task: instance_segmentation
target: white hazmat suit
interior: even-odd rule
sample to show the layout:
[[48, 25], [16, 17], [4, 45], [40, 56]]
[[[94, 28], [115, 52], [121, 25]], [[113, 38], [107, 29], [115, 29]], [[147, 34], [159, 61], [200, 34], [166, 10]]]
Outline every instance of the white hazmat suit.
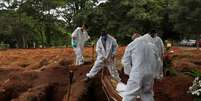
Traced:
[[155, 44], [159, 51], [159, 55], [161, 58], [162, 60], [163, 58], [163, 56], [165, 51], [164, 44], [162, 40], [159, 36], [157, 36], [153, 38]]
[[162, 39], [160, 37], [156, 36], [153, 38], [153, 39], [156, 46], [158, 50], [158, 54], [161, 61], [158, 67], [158, 70], [157, 79], [161, 79], [163, 76], [163, 58], [165, 51], [164, 45]]
[[119, 81], [121, 80], [118, 73], [117, 69], [114, 62], [114, 56], [116, 53], [116, 52], [118, 45], [116, 41], [112, 36], [108, 35], [107, 34], [107, 38], [105, 42], [103, 42], [103, 40], [102, 35], [97, 42], [96, 46], [97, 58], [94, 64], [94, 65], [90, 71], [85, 75], [89, 78], [93, 78], [103, 67], [107, 67], [108, 71], [109, 69], [110, 74], [115, 80]]
[[124, 66], [124, 70], [125, 74], [129, 75], [129, 80], [128, 78], [127, 84], [125, 88], [125, 92], [123, 97], [123, 101], [136, 101], [136, 98], [139, 94], [140, 96], [142, 101], [154, 101], [153, 94], [153, 90], [154, 78], [156, 77], [157, 71], [157, 66], [159, 61], [158, 58], [158, 54], [157, 49], [153, 41], [153, 39], [149, 34], [145, 34], [145, 35], [136, 39], [128, 45], [125, 51], [125, 53], [122, 59], [122, 63]]
[[76, 65], [80, 65], [84, 63], [83, 53], [85, 42], [90, 38], [87, 32], [87, 31], [84, 30], [82, 31], [81, 27], [77, 27], [75, 31], [73, 32], [71, 38], [72, 36], [72, 45], [74, 49], [76, 57], [76, 62], [75, 63]]

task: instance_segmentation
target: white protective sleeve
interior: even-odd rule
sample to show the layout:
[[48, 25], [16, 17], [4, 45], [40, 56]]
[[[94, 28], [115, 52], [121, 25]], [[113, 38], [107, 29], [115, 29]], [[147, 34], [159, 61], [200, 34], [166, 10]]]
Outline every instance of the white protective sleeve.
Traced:
[[77, 38], [78, 36], [79, 27], [75, 29], [72, 34], [71, 37], [73, 39]]
[[128, 46], [125, 50], [123, 57], [121, 61], [123, 66], [124, 66], [124, 73], [128, 75], [129, 75], [132, 67], [131, 56], [131, 51], [130, 53], [129, 48]]
[[101, 40], [99, 39], [96, 44], [96, 48], [97, 58], [103, 58], [103, 54], [102, 49], [103, 51], [102, 47], [103, 48], [101, 45]]
[[84, 31], [83, 34], [83, 38], [82, 38], [84, 42], [88, 41], [90, 38], [90, 37], [86, 31]]
[[156, 36], [155, 40], [155, 44], [158, 49], [157, 51], [159, 52], [158, 55], [159, 56], [158, 59], [158, 71], [157, 69], [158, 72], [156, 78], [158, 79], [162, 79], [163, 75], [163, 57], [165, 50], [163, 42], [160, 37]]

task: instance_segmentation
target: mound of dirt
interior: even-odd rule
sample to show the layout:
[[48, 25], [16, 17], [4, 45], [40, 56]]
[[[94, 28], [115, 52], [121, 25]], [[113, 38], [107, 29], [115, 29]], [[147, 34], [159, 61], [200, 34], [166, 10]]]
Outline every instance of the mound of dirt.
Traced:
[[201, 60], [200, 62], [201, 55], [201, 51], [196, 49], [182, 48], [177, 48], [177, 51], [172, 50], [174, 51], [174, 52], [170, 54], [170, 56], [172, 60], [172, 67], [176, 69], [178, 71], [187, 72], [185, 71], [197, 70], [201, 71]]
[[187, 93], [188, 89], [188, 87], [192, 84], [193, 78], [182, 74], [178, 74], [177, 76], [168, 76], [164, 78], [164, 79], [160, 81], [156, 81], [154, 86], [155, 96], [156, 101], [193, 101], [193, 96], [191, 96], [191, 95]]
[[[65, 98], [64, 95], [68, 94], [69, 82], [69, 71], [73, 71], [75, 75], [72, 87], [73, 90], [70, 95], [72, 100], [77, 98], [82, 95], [85, 90], [85, 84], [82, 80], [87, 72], [88, 72], [90, 68], [92, 63], [87, 63], [81, 66], [73, 66], [74, 57], [73, 50], [68, 48], [56, 49], [14, 49], [10, 50], [0, 51], [0, 101], [57, 101], [61, 101]], [[91, 55], [85, 54], [85, 58], [91, 58]], [[89, 53], [91, 52], [91, 48], [85, 50]]]
[[56, 64], [51, 66], [49, 66], [44, 70], [27, 70], [23, 69], [19, 70], [13, 70], [8, 68], [6, 69], [1, 69], [0, 67], [2, 73], [0, 73], [1, 80], [0, 93], [0, 101], [47, 101], [60, 101], [62, 100], [64, 95], [65, 95], [68, 84], [68, 72], [69, 72], [68, 68], [63, 66], [63, 65]]

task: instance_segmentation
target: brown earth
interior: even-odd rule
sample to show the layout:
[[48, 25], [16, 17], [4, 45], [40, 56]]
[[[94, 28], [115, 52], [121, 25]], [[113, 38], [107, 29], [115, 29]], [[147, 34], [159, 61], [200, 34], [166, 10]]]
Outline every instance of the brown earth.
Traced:
[[[4, 50], [0, 51], [0, 101], [62, 101], [64, 97], [67, 92], [69, 85], [69, 71], [71, 70], [75, 72], [76, 80], [81, 80], [84, 75], [91, 65], [91, 63], [86, 64], [81, 67], [77, 67], [73, 66], [74, 57], [73, 50], [69, 48], [61, 49], [14, 49]], [[77, 89], [75, 93], [71, 94], [72, 96], [76, 95], [78, 96], [81, 92], [84, 85], [83, 83], [75, 81], [74, 85], [71, 87]], [[84, 55], [88, 59], [92, 58], [88, 55]], [[86, 53], [89, 53], [90, 48], [86, 49]]]
[[[91, 60], [93, 55], [92, 48], [86, 48], [85, 55], [87, 63], [81, 66], [73, 66], [74, 56], [74, 51], [70, 48], [60, 48], [52, 49], [14, 49], [4, 50], [0, 51], [0, 101], [63, 101], [67, 101], [68, 97], [69, 79], [69, 71], [74, 71], [74, 76], [73, 83], [71, 87], [70, 97], [70, 101], [76, 101], [87, 91], [86, 86], [88, 86], [84, 83], [83, 79], [85, 75], [93, 64]], [[192, 77], [183, 74], [179, 74], [175, 76], [166, 76], [162, 81], [156, 81], [154, 89], [155, 89], [155, 97], [156, 101], [193, 101], [193, 97], [189, 94], [186, 93], [193, 79]], [[186, 68], [189, 69], [200, 68], [200, 61], [197, 59], [201, 57], [200, 51], [179, 49], [175, 49], [177, 50], [171, 55], [174, 55], [173, 60], [173, 67], [175, 67], [177, 71], [181, 71]], [[117, 64], [119, 71], [122, 67], [120, 61], [124, 51], [125, 47], [119, 47], [117, 54]], [[188, 62], [184, 65], [189, 65], [184, 68], [182, 61]], [[100, 96], [101, 98], [106, 96]]]

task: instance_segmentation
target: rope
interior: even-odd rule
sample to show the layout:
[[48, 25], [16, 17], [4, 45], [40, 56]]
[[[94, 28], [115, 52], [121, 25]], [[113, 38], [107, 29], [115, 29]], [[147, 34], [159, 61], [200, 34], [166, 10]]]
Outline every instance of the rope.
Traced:
[[70, 101], [71, 89], [72, 82], [74, 74], [74, 73], [75, 72], [71, 71], [69, 73], [69, 82], [70, 80], [69, 85], [67, 98], [67, 101]]

